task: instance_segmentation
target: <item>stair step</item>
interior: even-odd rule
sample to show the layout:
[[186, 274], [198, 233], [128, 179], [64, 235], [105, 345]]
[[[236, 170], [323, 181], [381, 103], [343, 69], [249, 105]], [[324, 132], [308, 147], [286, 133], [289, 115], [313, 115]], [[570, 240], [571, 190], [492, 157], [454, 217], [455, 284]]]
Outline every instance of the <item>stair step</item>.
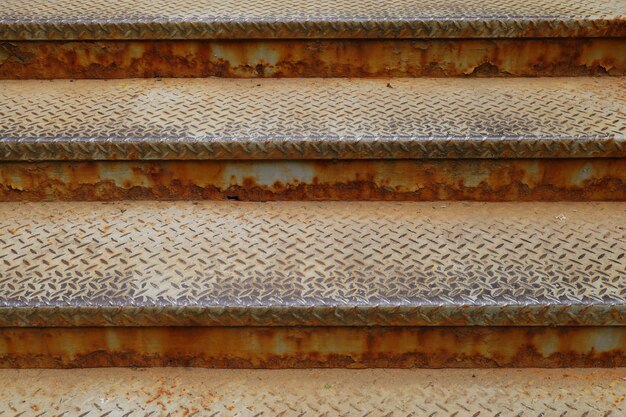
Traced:
[[338, 1], [307, 2], [300, 0], [276, 1], [247, 0], [243, 1], [187, 0], [174, 3], [161, 1], [141, 0], [130, 3], [125, 0], [96, 0], [82, 4], [71, 0], [57, 0], [46, 2], [35, 0], [6, 0], [0, 15], [0, 38], [15, 40], [41, 40], [148, 39], [283, 38], [287, 39], [310, 38], [387, 38], [556, 37], [580, 36], [601, 37], [626, 35], [626, 25], [623, 19], [626, 9], [623, 3], [598, 0], [582, 3], [576, 0], [510, 1], [466, 1], [462, 8], [454, 1], [423, 1], [418, 3], [408, 0], [396, 0], [390, 2], [342, 0]]
[[600, 78], [582, 78], [486, 80], [470, 79], [308, 80], [211, 80], [37, 81], [5, 81], [0, 84], [0, 160], [71, 160], [254, 159], [354, 159], [621, 157], [626, 156], [625, 79], [621, 77]]
[[523, 200], [626, 200], [626, 129], [625, 78], [507, 79], [264, 80], [260, 81], [212, 79], [198, 80], [52, 81], [0, 81], [0, 201], [163, 199], [308, 200], [476, 200], [502, 201]]
[[[1, 205], [2, 254], [0, 323], [4, 326], [165, 325], [295, 325], [405, 324], [411, 325], [612, 325], [622, 323], [626, 288], [619, 277], [624, 271], [626, 203], [338, 203], [121, 202], [117, 203], [5, 203]], [[43, 313], [32, 316], [34, 307]]]
[[0, 370], [0, 379], [11, 382], [0, 393], [0, 413], [5, 416], [38, 415], [43, 417], [55, 415], [116, 416], [153, 416], [236, 415], [362, 416], [368, 413], [395, 417], [417, 415], [441, 417], [456, 416], [512, 416], [547, 417], [570, 416], [601, 417], [626, 413], [624, 402], [624, 369], [604, 370], [567, 369], [563, 370], [294, 370], [281, 371], [271, 370], [140, 369], [136, 370], [114, 369], [86, 370]]
[[417, 366], [616, 366], [626, 364], [625, 287], [621, 279], [626, 271], [625, 203], [313, 203], [157, 202], [76, 203], [5, 203], [0, 206], [0, 367], [146, 366], [179, 365], [222, 367]]
[[397, 0], [390, 2], [342, 0], [309, 3], [299, 0], [269, 2], [257, 0], [236, 1], [190, 0], [175, 2], [100, 0], [79, 4], [71, 0], [7, 0], [0, 13], [0, 78], [11, 79], [174, 77], [262, 77], [526, 76], [626, 75], [626, 59], [622, 52], [626, 46], [626, 7], [619, 1], [538, 0], [478, 1], [464, 2], [462, 7], [455, 1], [425, 1]]

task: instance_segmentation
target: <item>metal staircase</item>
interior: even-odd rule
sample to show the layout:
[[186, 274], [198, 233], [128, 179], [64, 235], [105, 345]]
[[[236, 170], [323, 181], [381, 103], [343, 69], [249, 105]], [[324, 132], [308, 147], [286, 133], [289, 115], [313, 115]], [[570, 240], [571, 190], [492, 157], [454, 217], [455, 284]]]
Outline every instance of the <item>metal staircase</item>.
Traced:
[[0, 364], [0, 416], [298, 415], [559, 416], [623, 415], [626, 382], [626, 361], [626, 1], [382, 1], [135, 1], [5, 0], [0, 7]]

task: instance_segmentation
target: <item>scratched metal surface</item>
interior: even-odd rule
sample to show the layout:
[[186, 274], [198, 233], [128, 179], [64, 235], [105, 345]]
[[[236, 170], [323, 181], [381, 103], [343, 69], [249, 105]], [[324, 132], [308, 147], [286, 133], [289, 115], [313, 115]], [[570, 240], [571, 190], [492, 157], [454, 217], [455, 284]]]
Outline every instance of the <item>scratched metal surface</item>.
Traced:
[[172, 39], [207, 38], [349, 38], [368, 37], [372, 38], [519, 37], [622, 36], [626, 33], [626, 6], [624, 0], [596, 0], [582, 2], [578, 0], [465, 0], [423, 1], [397, 0], [381, 2], [374, 0], [352, 0], [307, 2], [302, 0], [187, 0], [174, 2], [166, 0], [139, 0], [131, 2], [123, 0], [96, 0], [85, 2], [66, 0], [4, 0], [0, 14], [0, 39], [18, 40], [51, 39]]
[[290, 79], [276, 80], [237, 80], [217, 79], [159, 80], [0, 81], [0, 160], [217, 159], [517, 158], [550, 157], [626, 157], [626, 83], [624, 77], [545, 79], [427, 79], [351, 80]]
[[625, 369], [608, 370], [574, 369], [560, 370], [327, 370], [254, 370], [147, 369], [51, 370], [0, 370], [3, 388], [0, 392], [0, 415], [8, 417], [29, 415], [46, 416], [68, 415], [117, 417], [178, 416], [248, 416], [252, 415], [275, 416], [427, 416], [436, 417], [469, 416], [494, 417], [602, 417], [623, 415], [626, 411], [624, 400], [626, 394]]
[[626, 324], [626, 226], [626, 204], [618, 203], [358, 203], [119, 202], [113, 203], [4, 203], [0, 205], [0, 326], [243, 325], [617, 325]]

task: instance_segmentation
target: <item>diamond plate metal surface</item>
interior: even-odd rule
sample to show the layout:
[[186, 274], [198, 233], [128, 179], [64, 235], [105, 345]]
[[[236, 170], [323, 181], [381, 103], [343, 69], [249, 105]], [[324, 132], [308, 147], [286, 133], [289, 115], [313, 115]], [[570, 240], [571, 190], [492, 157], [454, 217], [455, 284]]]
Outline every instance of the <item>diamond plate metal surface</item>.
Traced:
[[362, 416], [366, 415], [451, 417], [457, 416], [506, 417], [602, 417], [622, 415], [626, 412], [623, 399], [626, 394], [625, 369], [601, 370], [568, 369], [561, 370], [334, 370], [261, 371], [177, 369], [104, 370], [20, 370], [0, 370], [3, 389], [0, 393], [0, 416], [56, 416], [60, 415], [145, 417], [150, 416], [247, 416], [252, 415], [275, 416]]
[[626, 255], [626, 204], [614, 203], [328, 203], [125, 202], [119, 203], [3, 203], [0, 209], [0, 326], [148, 325], [498, 325], [622, 325], [626, 323]]
[[626, 33], [626, 6], [623, 0], [598, 0], [583, 2], [576, 0], [467, 0], [423, 1], [397, 0], [381, 2], [374, 0], [353, 0], [308, 2], [301, 0], [248, 0], [244, 1], [188, 0], [173, 2], [165, 0], [139, 0], [131, 2], [123, 0], [95, 0], [88, 2], [78, 2], [70, 0], [4, 0], [0, 15], [0, 38], [14, 40], [55, 39], [127, 39], [164, 38], [171, 39], [204, 38], [295, 38], [388, 37], [396, 38], [491, 37], [622, 36]]
[[377, 158], [489, 158], [626, 156], [626, 83], [623, 77], [603, 78], [506, 79], [281, 80], [228, 80], [224, 79], [85, 81], [5, 81], [0, 83], [0, 160], [130, 159], [300, 159]]

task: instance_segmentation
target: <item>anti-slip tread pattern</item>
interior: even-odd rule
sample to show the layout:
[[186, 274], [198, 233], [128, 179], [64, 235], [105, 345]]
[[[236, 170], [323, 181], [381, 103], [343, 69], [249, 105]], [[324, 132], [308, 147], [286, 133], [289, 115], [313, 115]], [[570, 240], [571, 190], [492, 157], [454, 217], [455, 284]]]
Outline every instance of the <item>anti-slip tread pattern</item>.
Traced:
[[626, 205], [620, 203], [346, 203], [123, 202], [119, 203], [5, 203], [0, 206], [0, 324], [4, 326], [56, 325], [301, 325], [368, 325], [381, 324], [404, 325], [472, 324], [477, 325], [620, 325], [626, 322], [626, 286], [622, 280], [626, 271]]
[[486, 1], [429, 0], [417, 2], [406, 0], [379, 1], [373, 0], [309, 1], [297, 0], [186, 0], [173, 2], [166, 0], [139, 0], [131, 2], [124, 0], [95, 0], [87, 2], [78, 2], [70, 0], [5, 0], [0, 11], [0, 39], [20, 40], [97, 39], [163, 39], [220, 38], [423, 38], [621, 36], [626, 35], [626, 6], [622, 0], [598, 0], [582, 2], [577, 0], [492, 0]]
[[181, 159], [304, 159], [436, 158], [626, 157], [626, 83], [622, 77], [609, 78], [501, 79], [287, 80], [227, 80], [223, 79], [80, 81], [0, 81], [0, 160]]

